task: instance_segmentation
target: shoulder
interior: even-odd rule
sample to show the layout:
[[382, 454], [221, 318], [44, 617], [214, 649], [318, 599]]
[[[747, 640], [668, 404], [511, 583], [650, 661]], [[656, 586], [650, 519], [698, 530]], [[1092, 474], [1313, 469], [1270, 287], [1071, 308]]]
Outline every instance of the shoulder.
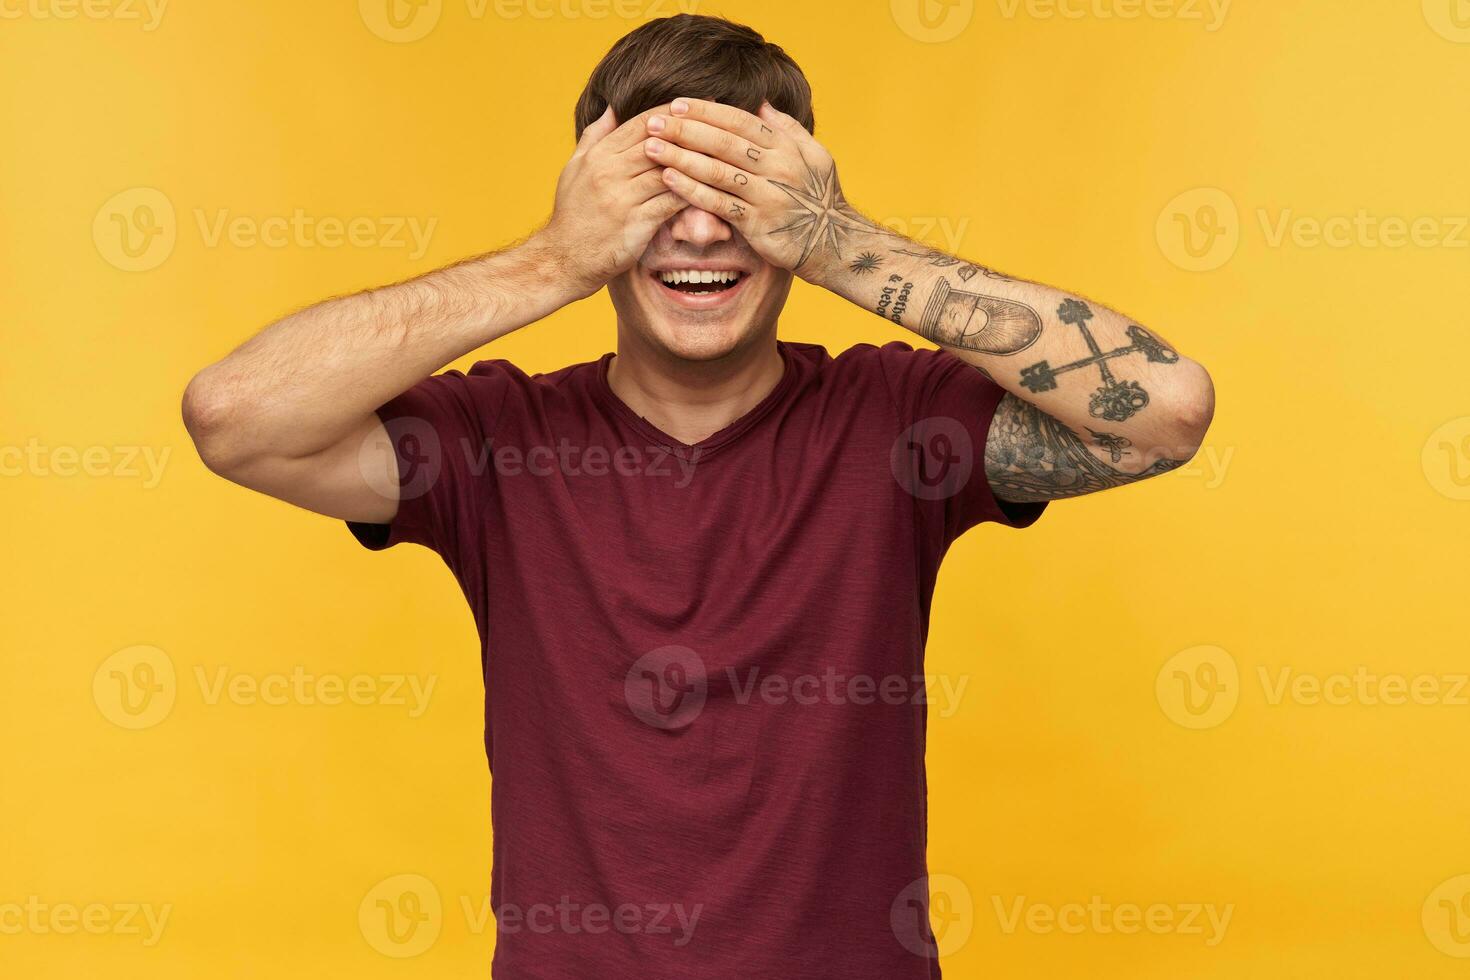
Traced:
[[[539, 400], [572, 394], [586, 389], [595, 378], [604, 358], [566, 366], [551, 372], [530, 373], [507, 359], [489, 359], [476, 362], [461, 376], [465, 385], [484, 393], [496, 393], [500, 398], [513, 397], [525, 400]], [[449, 371], [445, 375], [458, 375], [457, 371]]]
[[849, 390], [869, 385], [882, 387], [897, 401], [902, 401], [904, 393], [941, 384], [954, 375], [978, 375], [977, 371], [959, 358], [944, 350], [932, 348], [915, 348], [900, 340], [879, 345], [864, 343], [847, 348], [834, 357], [829, 356], [825, 349], [811, 345], [787, 345], [793, 348], [805, 348], [820, 352], [820, 361], [815, 365], [817, 373], [840, 383]]

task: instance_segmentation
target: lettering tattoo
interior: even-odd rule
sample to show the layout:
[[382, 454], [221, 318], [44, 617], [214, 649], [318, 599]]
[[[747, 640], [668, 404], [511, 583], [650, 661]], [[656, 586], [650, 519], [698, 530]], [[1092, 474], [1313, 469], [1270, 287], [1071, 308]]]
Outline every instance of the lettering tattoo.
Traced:
[[[993, 492], [1000, 499], [1017, 503], [1069, 498], [1136, 482], [1176, 469], [1188, 460], [1161, 457], [1138, 473], [1123, 473], [1097, 457], [1074, 431], [1025, 401], [1007, 393], [999, 403], [991, 423], [985, 447], [986, 472]], [[1120, 437], [1092, 432], [1116, 464], [1132, 444]]]
[[1093, 365], [1099, 368], [1102, 384], [1092, 395], [1088, 409], [1092, 416], [1118, 422], [1125, 421], [1146, 407], [1149, 401], [1149, 394], [1137, 381], [1121, 381], [1112, 374], [1108, 360], [1142, 352], [1150, 363], [1173, 364], [1179, 360], [1179, 355], [1141, 326], [1130, 325], [1127, 332], [1132, 344], [1103, 352], [1086, 323], [1095, 316], [1086, 303], [1069, 298], [1058, 307], [1058, 316], [1062, 323], [1073, 325], [1079, 329], [1090, 352], [1090, 356], [1053, 368], [1044, 360], [1021, 370], [1020, 382], [1027, 390], [1038, 393], [1055, 389], [1057, 384], [1056, 376], [1065, 372]]
[[891, 320], [902, 325], [902, 314], [907, 309], [910, 294], [914, 286], [913, 281], [906, 281], [899, 275], [889, 275], [888, 284], [881, 291], [880, 298], [875, 310], [877, 314]]
[[1000, 356], [1012, 355], [1028, 349], [1042, 334], [1042, 320], [1034, 309], [1022, 302], [954, 289], [945, 278], [939, 278], [923, 312], [918, 331], [923, 336], [939, 344]]

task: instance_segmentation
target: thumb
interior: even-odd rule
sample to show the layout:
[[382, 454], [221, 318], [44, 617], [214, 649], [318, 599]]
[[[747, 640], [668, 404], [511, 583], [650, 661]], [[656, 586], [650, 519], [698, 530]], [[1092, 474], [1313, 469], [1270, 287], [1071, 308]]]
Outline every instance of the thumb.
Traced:
[[615, 114], [610, 104], [605, 109], [602, 115], [585, 127], [577, 146], [579, 152], [590, 148], [614, 130], [618, 126]]

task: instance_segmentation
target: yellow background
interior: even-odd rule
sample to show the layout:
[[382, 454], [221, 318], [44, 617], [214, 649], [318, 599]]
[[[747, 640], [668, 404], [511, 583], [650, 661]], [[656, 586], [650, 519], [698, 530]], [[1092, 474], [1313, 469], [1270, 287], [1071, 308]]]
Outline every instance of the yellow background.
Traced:
[[[952, 550], [936, 595], [931, 668], [969, 685], [958, 711], [931, 724], [932, 870], [957, 880], [947, 976], [965, 977], [1452, 977], [1470, 971], [1470, 902], [1456, 915], [1470, 869], [1466, 741], [1464, 594], [1470, 399], [1466, 392], [1466, 101], [1470, 86], [1470, 9], [1458, 1], [1239, 0], [1218, 25], [1204, 3], [1071, 2], [1069, 18], [1043, 4], [709, 2], [697, 9], [750, 23], [793, 53], [815, 85], [818, 135], [835, 154], [852, 201], [874, 217], [990, 265], [1093, 295], [1155, 328], [1214, 372], [1219, 412], [1203, 453], [1188, 469], [1141, 487], [1059, 505], [1032, 531], [978, 530]], [[421, 548], [370, 556], [339, 525], [225, 484], [193, 457], [177, 409], [190, 374], [287, 310], [325, 296], [400, 278], [514, 240], [542, 219], [570, 143], [571, 108], [589, 69], [618, 36], [676, 2], [429, 3], [424, 38], [392, 42], [380, 2], [173, 2], [151, 31], [142, 5], [66, 13], [68, 0], [4, 0], [0, 22], [0, 331], [0, 446], [34, 450], [3, 476], [0, 903], [172, 907], [163, 936], [0, 931], [0, 975], [20, 978], [484, 977], [494, 929], [475, 926], [488, 886], [490, 843], [475, 634], [461, 597], [439, 559]], [[1005, 930], [995, 904], [1089, 902], [1233, 906], [1225, 936]], [[207, 693], [219, 671], [261, 678], [299, 667], [317, 676], [413, 674], [437, 682], [423, 715], [392, 705], [265, 704]], [[300, 211], [312, 217], [437, 220], [428, 249], [297, 241], [280, 248], [208, 237], [221, 213], [255, 222]], [[611, 345], [610, 307], [601, 295], [496, 343], [494, 352], [535, 371], [595, 357]], [[1443, 679], [1435, 704], [1320, 703], [1272, 693], [1282, 669], [1321, 679], [1357, 671]], [[907, 338], [874, 317], [800, 284], [782, 321], [783, 336], [829, 346]], [[410, 949], [373, 934], [374, 888], [398, 875], [423, 876], [442, 902]], [[1275, 231], [1282, 216], [1320, 220], [1359, 215], [1422, 222], [1420, 241], [1389, 248], [1357, 228], [1335, 246]], [[168, 714], [132, 730], [107, 693], [142, 657], [176, 671], [154, 677]], [[113, 213], [174, 232], [172, 253], [127, 272]], [[1210, 718], [1183, 686], [1203, 657], [1220, 672]], [[176, 216], [136, 214], [136, 187], [161, 191]], [[65, 475], [68, 449], [93, 452], [94, 475]], [[154, 482], [130, 450], [172, 454]], [[1181, 235], [1218, 247], [1191, 257]]]

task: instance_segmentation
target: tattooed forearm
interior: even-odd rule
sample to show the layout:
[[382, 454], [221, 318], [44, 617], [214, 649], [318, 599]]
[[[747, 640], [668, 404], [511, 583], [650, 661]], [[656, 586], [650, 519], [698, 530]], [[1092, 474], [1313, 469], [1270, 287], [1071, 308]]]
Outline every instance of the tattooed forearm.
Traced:
[[1042, 322], [1036, 311], [1024, 303], [951, 288], [947, 279], [939, 278], [921, 316], [918, 332], [926, 338], [937, 343], [993, 355], [1012, 355], [1028, 349], [1041, 336]]
[[1056, 375], [1092, 365], [1099, 367], [1102, 384], [1091, 396], [1089, 411], [1092, 416], [1118, 422], [1125, 421], [1148, 405], [1149, 394], [1137, 381], [1122, 381], [1114, 377], [1108, 364], [1108, 360], [1142, 352], [1148, 361], [1155, 363], [1174, 364], [1180, 356], [1141, 326], [1131, 325], [1127, 331], [1132, 343], [1109, 351], [1102, 350], [1087, 325], [1094, 315], [1087, 303], [1068, 298], [1058, 307], [1058, 316], [1062, 323], [1077, 326], [1090, 352], [1090, 356], [1056, 367], [1044, 360], [1023, 369], [1019, 383], [1028, 390], [1037, 393], [1056, 389]]
[[[1078, 496], [1146, 479], [1182, 466], [1187, 460], [1161, 457], [1137, 474], [1119, 471], [1098, 458], [1073, 431], [1030, 404], [1008, 394], [1001, 399], [991, 423], [985, 449], [986, 474], [995, 495], [1010, 502], [1033, 502]], [[1115, 464], [1128, 454], [1131, 443], [1114, 435], [1092, 432], [1100, 447], [1108, 451]]]

